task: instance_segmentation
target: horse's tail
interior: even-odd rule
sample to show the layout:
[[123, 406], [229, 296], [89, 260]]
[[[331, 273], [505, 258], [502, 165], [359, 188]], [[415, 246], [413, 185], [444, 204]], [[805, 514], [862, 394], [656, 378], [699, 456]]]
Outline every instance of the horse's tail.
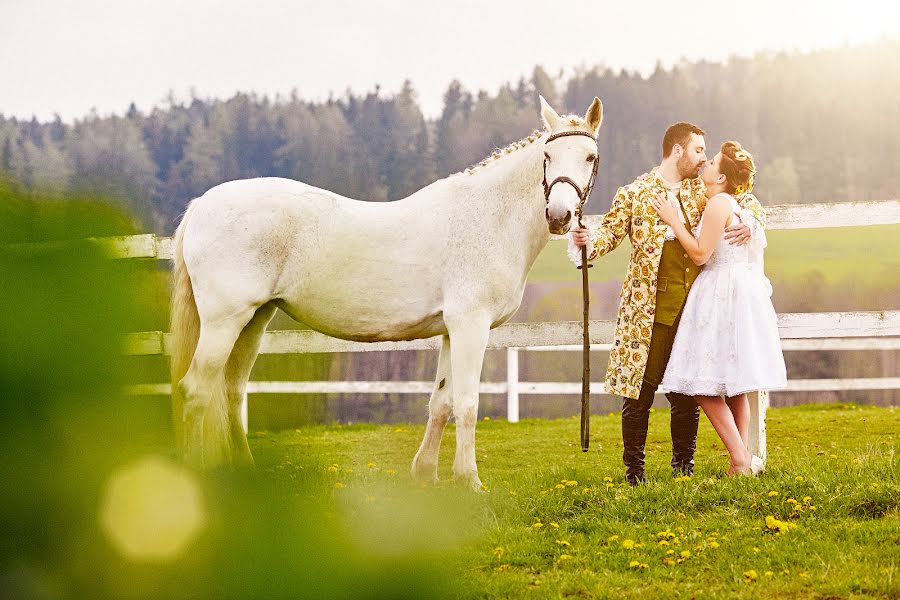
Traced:
[[174, 242], [173, 284], [171, 301], [169, 345], [173, 417], [176, 446], [181, 453], [185, 451], [184, 423], [183, 416], [184, 400], [179, 383], [188, 371], [199, 339], [200, 325], [199, 315], [194, 297], [192, 284], [184, 260], [182, 249], [184, 233], [193, 205], [192, 203], [187, 209], [175, 233]]

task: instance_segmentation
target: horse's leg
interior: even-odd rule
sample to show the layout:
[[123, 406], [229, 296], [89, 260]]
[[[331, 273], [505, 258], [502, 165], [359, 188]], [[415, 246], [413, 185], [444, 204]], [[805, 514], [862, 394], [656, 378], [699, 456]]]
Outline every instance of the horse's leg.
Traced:
[[247, 385], [251, 370], [258, 355], [263, 335], [267, 325], [273, 317], [277, 309], [273, 304], [266, 304], [258, 309], [253, 317], [241, 332], [225, 367], [226, 388], [228, 399], [229, 429], [234, 458], [235, 465], [253, 466], [254, 462], [247, 440], [247, 434], [242, 417], [242, 409], [247, 400]]
[[225, 381], [225, 365], [241, 332], [254, 315], [255, 306], [234, 312], [226, 312], [214, 319], [200, 315], [200, 333], [197, 346], [190, 366], [185, 376], [179, 384], [184, 402], [184, 414], [186, 437], [186, 461], [195, 468], [209, 469], [232, 462], [228, 405]]
[[456, 418], [456, 449], [453, 470], [454, 478], [465, 481], [476, 490], [481, 490], [482, 485], [477, 472], [475, 448], [475, 429], [477, 418], [480, 379], [484, 356], [489, 334], [490, 321], [478, 315], [468, 314], [453, 318], [445, 317], [450, 339], [451, 353], [451, 368], [453, 387], [453, 411]]
[[421, 479], [439, 480], [437, 471], [440, 446], [443, 432], [452, 410], [452, 383], [450, 360], [451, 353], [449, 336], [444, 334], [440, 351], [435, 382], [429, 402], [429, 416], [424, 437], [418, 451], [413, 460], [411, 470], [413, 477]]

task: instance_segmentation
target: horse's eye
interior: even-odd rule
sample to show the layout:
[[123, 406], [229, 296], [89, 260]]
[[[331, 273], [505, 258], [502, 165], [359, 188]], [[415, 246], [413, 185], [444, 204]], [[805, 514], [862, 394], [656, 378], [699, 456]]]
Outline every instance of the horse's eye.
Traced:
[[597, 155], [595, 154], [591, 154], [587, 156], [586, 162], [593, 162], [597, 159]]

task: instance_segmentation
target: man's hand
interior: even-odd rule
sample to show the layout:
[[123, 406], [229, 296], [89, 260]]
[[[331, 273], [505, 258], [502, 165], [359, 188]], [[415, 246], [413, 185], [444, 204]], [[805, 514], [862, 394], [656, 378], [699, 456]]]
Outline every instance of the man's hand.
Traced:
[[589, 240], [588, 229], [583, 227], [575, 229], [572, 230], [572, 239], [576, 246], [581, 247], [586, 246]]
[[746, 243], [750, 240], [751, 236], [750, 228], [741, 221], [739, 219], [736, 223], [725, 228], [725, 238], [732, 245], [740, 246]]

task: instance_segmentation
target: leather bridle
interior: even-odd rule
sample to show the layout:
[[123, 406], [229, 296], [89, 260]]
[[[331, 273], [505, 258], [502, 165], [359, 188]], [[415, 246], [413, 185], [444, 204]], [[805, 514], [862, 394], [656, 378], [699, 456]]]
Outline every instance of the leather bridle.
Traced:
[[[593, 162], [591, 176], [587, 186], [583, 189], [572, 179], [567, 176], [560, 176], [555, 179], [548, 185], [547, 180], [546, 169], [548, 161], [546, 155], [543, 164], [543, 185], [546, 204], [549, 204], [550, 194], [554, 185], [561, 182], [570, 184], [576, 191], [580, 201], [576, 211], [576, 216], [580, 219], [583, 206], [590, 195], [598, 171], [599, 163], [599, 155], [596, 153]], [[566, 131], [551, 135], [546, 141], [545, 145], [561, 137], [576, 135], [580, 135], [588, 137], [595, 141], [594, 136], [588, 132], [580, 131]]]

